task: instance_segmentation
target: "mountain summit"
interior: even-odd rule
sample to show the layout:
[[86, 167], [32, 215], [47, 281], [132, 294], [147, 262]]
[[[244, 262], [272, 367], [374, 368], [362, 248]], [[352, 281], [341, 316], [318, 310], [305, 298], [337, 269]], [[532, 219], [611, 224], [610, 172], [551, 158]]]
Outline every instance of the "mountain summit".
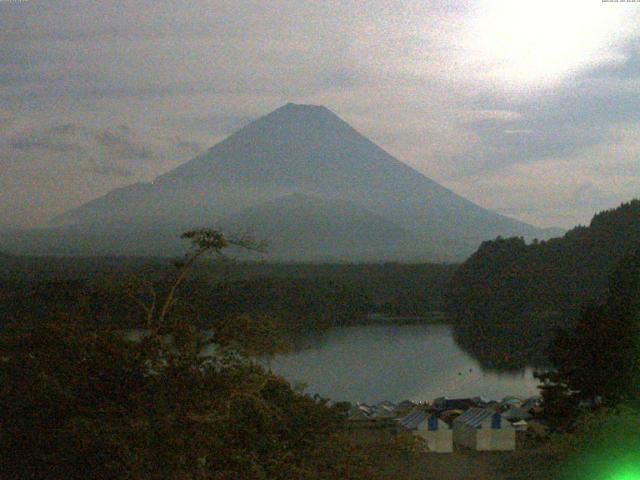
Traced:
[[[55, 219], [65, 226], [47, 231], [67, 239], [58, 243], [62, 249], [69, 249], [70, 230], [99, 239], [105, 233], [110, 239], [116, 231], [120, 240], [97, 241], [94, 253], [139, 253], [134, 240], [144, 239], [144, 247], [157, 254], [170, 253], [169, 241], [157, 239], [159, 229], [177, 236], [182, 228], [205, 226], [253, 231], [256, 235], [271, 237], [273, 259], [348, 259], [352, 260], [413, 259], [461, 259], [475, 250], [481, 241], [499, 236], [546, 237], [548, 232], [486, 210], [459, 196], [396, 159], [362, 135], [325, 107], [290, 103], [252, 122], [199, 156], [148, 183], [133, 185], [119, 189], [64, 214]], [[76, 253], [83, 248], [70, 247]]]

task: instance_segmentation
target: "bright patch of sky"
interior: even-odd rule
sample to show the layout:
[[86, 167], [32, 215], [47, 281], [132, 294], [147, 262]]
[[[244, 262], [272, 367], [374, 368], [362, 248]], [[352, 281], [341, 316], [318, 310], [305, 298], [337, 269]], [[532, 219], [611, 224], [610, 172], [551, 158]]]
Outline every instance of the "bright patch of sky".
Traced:
[[548, 0], [526, 1], [500, 0], [481, 0], [471, 8], [468, 18], [463, 21], [464, 54], [468, 64], [479, 68], [483, 75], [506, 86], [537, 88], [559, 83], [569, 75], [588, 67], [605, 63], [621, 63], [627, 59], [618, 49], [637, 27], [637, 18], [625, 6], [603, 5], [602, 1], [580, 0]]

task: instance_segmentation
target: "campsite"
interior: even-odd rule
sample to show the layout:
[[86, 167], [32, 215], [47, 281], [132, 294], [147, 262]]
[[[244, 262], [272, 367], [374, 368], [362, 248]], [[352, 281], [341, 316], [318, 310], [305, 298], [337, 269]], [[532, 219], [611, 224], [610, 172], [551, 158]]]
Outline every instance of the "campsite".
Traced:
[[[441, 397], [432, 402], [418, 403], [406, 400], [397, 404], [385, 401], [375, 405], [356, 404], [349, 407], [345, 414], [349, 422], [350, 435], [374, 454], [380, 454], [392, 438], [405, 435], [419, 439], [420, 451], [408, 461], [397, 460], [387, 465], [390, 471], [396, 469], [401, 478], [451, 480], [464, 478], [508, 480], [527, 479], [553, 479], [558, 459], [548, 443], [548, 430], [541, 419], [543, 413], [539, 396], [521, 400], [514, 397], [506, 397], [501, 401], [486, 401], [479, 398], [451, 399]], [[464, 437], [468, 425], [473, 425], [475, 432], [487, 435], [498, 434], [492, 445], [474, 444]], [[522, 418], [516, 419], [515, 411]]]

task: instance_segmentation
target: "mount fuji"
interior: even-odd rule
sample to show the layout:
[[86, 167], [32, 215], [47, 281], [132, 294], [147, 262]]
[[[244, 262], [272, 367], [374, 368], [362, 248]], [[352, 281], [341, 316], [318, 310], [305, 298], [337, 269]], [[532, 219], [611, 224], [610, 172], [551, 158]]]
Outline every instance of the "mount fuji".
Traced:
[[55, 227], [14, 233], [0, 237], [0, 247], [13, 253], [92, 255], [116, 254], [131, 255], [174, 255], [184, 251], [185, 246], [178, 238], [182, 231], [197, 227], [215, 227], [227, 232], [247, 231], [270, 242], [267, 259], [311, 261], [461, 260], [474, 251], [482, 241], [501, 235], [544, 239], [560, 232], [553, 229], [541, 229], [485, 209], [461, 197], [388, 154], [325, 107], [288, 104], [249, 124], [202, 154], [148, 183], [137, 183], [111, 192], [57, 217]]

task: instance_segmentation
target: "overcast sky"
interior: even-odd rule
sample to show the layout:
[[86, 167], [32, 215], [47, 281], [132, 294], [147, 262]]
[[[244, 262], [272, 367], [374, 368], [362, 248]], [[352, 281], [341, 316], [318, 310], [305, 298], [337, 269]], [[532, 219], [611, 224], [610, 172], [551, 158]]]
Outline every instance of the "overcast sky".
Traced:
[[539, 226], [570, 226], [587, 223], [594, 212], [640, 196], [640, 3], [618, 3], [595, 0], [445, 0], [305, 1], [301, 0], [213, 1], [198, 0], [72, 1], [0, 0], [0, 226], [29, 227], [119, 186], [151, 179], [210, 147], [241, 126], [287, 102], [320, 104], [329, 108], [390, 153], [435, 180], [483, 206]]

